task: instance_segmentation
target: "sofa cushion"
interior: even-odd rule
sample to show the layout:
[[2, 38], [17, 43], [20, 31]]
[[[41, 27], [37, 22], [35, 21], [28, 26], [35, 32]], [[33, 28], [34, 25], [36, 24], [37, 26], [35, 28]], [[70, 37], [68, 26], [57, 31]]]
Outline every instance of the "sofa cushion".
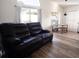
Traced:
[[[34, 37], [24, 38], [20, 38], [23, 40], [22, 43], [21, 43], [17, 46], [22, 49], [25, 48], [26, 48], [32, 45], [33, 47], [33, 43], [34, 44], [43, 40], [42, 39], [40, 36], [36, 36]], [[41, 43], [40, 42], [40, 44], [41, 44]]]
[[22, 24], [15, 24], [9, 23], [6, 23], [2, 24], [1, 28], [2, 26], [1, 30], [2, 29], [1, 31], [4, 36], [7, 36], [12, 37], [10, 36], [19, 38], [23, 37], [31, 35], [30, 34], [29, 30], [27, 26], [28, 25]]
[[27, 24], [29, 28], [31, 35], [35, 35], [41, 32], [42, 29], [40, 23], [39, 22], [37, 23], [29, 23]]
[[1, 24], [0, 29], [1, 27], [0, 31], [1, 29], [1, 34], [2, 38], [5, 37], [14, 37], [14, 33], [13, 28], [10, 24], [11, 23], [3, 23], [5, 24]]
[[21, 38], [22, 37], [26, 37], [30, 36], [30, 33], [27, 25], [25, 24], [14, 24], [13, 26], [14, 32], [16, 36], [17, 37]]
[[3, 42], [6, 43], [7, 41], [7, 45], [10, 47], [16, 46], [17, 45], [21, 43], [22, 42], [20, 38], [8, 37], [6, 38], [8, 39]]

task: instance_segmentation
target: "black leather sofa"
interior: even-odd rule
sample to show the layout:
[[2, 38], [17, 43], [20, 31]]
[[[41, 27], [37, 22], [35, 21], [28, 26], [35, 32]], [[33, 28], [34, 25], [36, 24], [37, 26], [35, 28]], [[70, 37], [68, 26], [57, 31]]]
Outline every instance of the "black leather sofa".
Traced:
[[36, 50], [38, 49], [48, 42], [52, 42], [53, 34], [49, 34], [51, 33], [47, 30], [43, 30], [41, 27], [40, 23], [39, 22], [37, 23], [30, 23], [24, 24], [20, 23], [16, 24], [12, 23], [5, 23], [1, 24], [0, 28], [2, 39], [2, 43], [5, 53], [5, 57], [27, 57]]

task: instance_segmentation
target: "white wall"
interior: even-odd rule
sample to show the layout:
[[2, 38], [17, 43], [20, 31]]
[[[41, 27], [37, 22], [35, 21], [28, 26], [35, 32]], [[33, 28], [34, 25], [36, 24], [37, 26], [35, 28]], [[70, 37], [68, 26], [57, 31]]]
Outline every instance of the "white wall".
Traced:
[[[41, 14], [42, 18], [42, 24], [43, 28], [46, 28], [51, 26], [51, 12], [59, 12], [60, 16], [60, 20], [63, 20], [62, 15], [63, 17], [63, 11], [62, 13], [63, 9], [63, 8], [51, 2], [53, 1], [49, 0], [40, 0], [41, 9], [42, 11], [42, 16]], [[17, 0], [0, 0], [0, 23], [6, 22], [10, 22], [15, 23], [19, 20], [16, 20], [16, 13], [17, 15], [16, 7], [14, 7], [16, 4]], [[61, 21], [62, 24], [64, 21]], [[18, 17], [17, 19], [19, 19]]]
[[16, 1], [18, 0], [0, 0], [0, 23], [11, 22], [16, 22], [16, 7], [13, 7], [16, 5]]
[[40, 3], [42, 15], [41, 14], [42, 18], [42, 21], [41, 19], [43, 28], [49, 27], [51, 24], [51, 18], [50, 20], [51, 14], [51, 9], [50, 11], [51, 5], [51, 1], [49, 0], [40, 0]]
[[[16, 18], [16, 14], [17, 10], [16, 12], [16, 7], [14, 7], [16, 4], [17, 0], [0, 0], [0, 23], [10, 22], [15, 23], [17, 22]], [[52, 24], [49, 23], [51, 23], [50, 18], [51, 13], [50, 15], [51, 11], [50, 12], [51, 5], [51, 1], [49, 0], [40, 0], [41, 7], [42, 11], [42, 16], [41, 14], [42, 18], [42, 23], [43, 27], [48, 27]], [[17, 19], [18, 19], [18, 18], [17, 17]]]
[[[15, 22], [13, 23], [17, 22], [16, 18], [16, 14], [17, 10], [16, 12], [16, 7], [14, 7], [16, 4], [17, 0], [0, 0], [0, 23], [9, 22]], [[49, 0], [40, 0], [42, 12], [42, 25], [45, 27], [47, 27], [51, 25], [50, 22], [51, 24], [50, 17], [51, 13], [50, 15], [51, 10], [50, 12], [51, 1]]]
[[63, 7], [60, 6], [56, 3], [51, 0], [40, 0], [40, 2], [42, 13], [42, 24], [43, 28], [50, 28], [51, 26], [51, 20], [52, 12], [56, 12], [60, 15], [58, 16], [59, 18], [60, 24], [63, 24], [64, 23], [63, 18]]
[[58, 11], [60, 15], [60, 24], [67, 24], [65, 23], [64, 14], [64, 8], [61, 6], [60, 5]]

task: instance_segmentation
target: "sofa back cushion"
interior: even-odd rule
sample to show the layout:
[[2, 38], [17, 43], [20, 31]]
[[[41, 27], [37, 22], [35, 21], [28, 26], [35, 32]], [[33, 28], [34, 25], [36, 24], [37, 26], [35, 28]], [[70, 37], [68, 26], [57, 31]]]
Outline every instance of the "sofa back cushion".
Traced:
[[16, 24], [13, 26], [15, 31], [13, 32], [15, 32], [17, 37], [25, 37], [30, 35], [30, 33], [27, 25], [25, 24]]
[[3, 29], [1, 30], [3, 35], [5, 36], [12, 37], [13, 36], [14, 38], [14, 36], [19, 38], [27, 36], [31, 35], [30, 34], [30, 33], [26, 24], [16, 24], [8, 23], [4, 23], [6, 24], [2, 24], [1, 28]]
[[0, 28], [1, 32], [1, 36], [4, 37], [14, 37], [14, 33], [13, 28], [11, 25], [13, 24], [8, 23], [5, 23], [1, 24]]
[[27, 24], [30, 31], [31, 35], [35, 35], [41, 32], [42, 28], [41, 27], [40, 22], [36, 22], [38, 23], [29, 23]]
[[30, 37], [30, 33], [26, 24], [22, 24], [20, 23], [16, 24], [12, 23], [3, 23], [5, 24], [1, 24], [0, 28], [1, 32], [2, 42], [4, 48], [6, 49], [13, 48], [14, 50], [14, 47], [20, 44], [23, 40], [22, 38], [26, 37], [26, 39], [29, 35]]

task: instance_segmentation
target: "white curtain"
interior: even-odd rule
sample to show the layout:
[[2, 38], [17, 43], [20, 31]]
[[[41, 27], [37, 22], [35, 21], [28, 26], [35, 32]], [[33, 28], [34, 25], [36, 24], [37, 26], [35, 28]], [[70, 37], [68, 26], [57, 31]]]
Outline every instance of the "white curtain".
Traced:
[[68, 12], [66, 18], [66, 22], [68, 25], [69, 30], [72, 31], [77, 32], [78, 30], [79, 17], [79, 11], [71, 11], [73, 12]]

